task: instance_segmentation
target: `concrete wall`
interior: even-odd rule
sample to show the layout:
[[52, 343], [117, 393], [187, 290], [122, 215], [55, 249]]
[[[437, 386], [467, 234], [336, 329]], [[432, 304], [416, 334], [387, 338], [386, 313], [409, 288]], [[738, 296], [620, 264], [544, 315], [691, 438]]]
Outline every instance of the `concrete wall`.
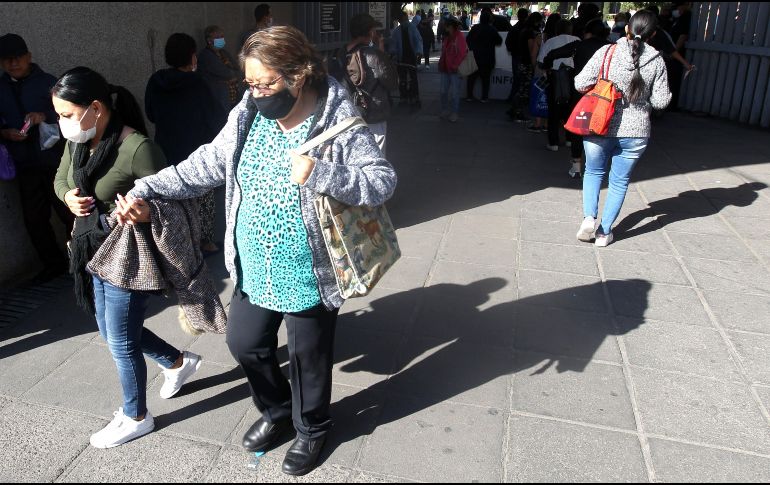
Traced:
[[[24, 36], [35, 61], [46, 71], [56, 76], [75, 66], [84, 65], [101, 72], [111, 83], [125, 86], [135, 95], [142, 106], [146, 83], [154, 69], [166, 68], [163, 52], [166, 40], [173, 32], [184, 32], [193, 36], [201, 49], [203, 45], [203, 29], [210, 24], [216, 24], [225, 30], [227, 47], [235, 55], [241, 46], [236, 45], [241, 32], [254, 25], [253, 11], [258, 2], [158, 2], [111, 3], [101, 2], [3, 2], [0, 20], [0, 34], [11, 32]], [[12, 283], [19, 275], [33, 272], [37, 269], [36, 256], [30, 249], [30, 244], [21, 220], [17, 188], [13, 183], [0, 183], [0, 287]], [[272, 9], [276, 24], [288, 24], [292, 22], [294, 6], [277, 3]]]

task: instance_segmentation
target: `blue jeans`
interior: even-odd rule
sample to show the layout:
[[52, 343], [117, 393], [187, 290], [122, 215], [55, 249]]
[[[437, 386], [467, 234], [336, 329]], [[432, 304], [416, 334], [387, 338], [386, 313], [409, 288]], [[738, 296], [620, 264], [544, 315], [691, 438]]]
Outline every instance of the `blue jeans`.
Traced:
[[123, 411], [126, 416], [133, 418], [143, 416], [146, 412], [147, 370], [143, 352], [166, 369], [173, 367], [181, 352], [150, 331], [143, 328], [145, 314], [151, 293], [131, 291], [118, 288], [93, 276], [97, 325], [102, 337], [107, 343], [116, 365], [123, 392]]
[[627, 190], [631, 174], [635, 165], [648, 146], [649, 138], [624, 138], [591, 136], [584, 138], [584, 145], [586, 160], [586, 166], [583, 181], [583, 194], [584, 216], [597, 218], [598, 214], [598, 208], [601, 185], [606, 174], [608, 162], [611, 158], [608, 193], [602, 217], [601, 224], [598, 231], [603, 234], [609, 234], [621, 210]]
[[458, 73], [449, 73], [441, 72], [441, 103], [442, 111], [450, 111], [453, 113], [459, 113], [459, 109], [462, 81]]

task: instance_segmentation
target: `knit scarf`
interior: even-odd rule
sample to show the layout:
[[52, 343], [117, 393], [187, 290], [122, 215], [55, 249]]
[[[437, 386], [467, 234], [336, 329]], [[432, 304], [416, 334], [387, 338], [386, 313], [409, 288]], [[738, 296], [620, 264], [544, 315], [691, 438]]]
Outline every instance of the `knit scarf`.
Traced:
[[[91, 315], [95, 314], [95, 307], [92, 275], [86, 271], [86, 266], [109, 234], [108, 228], [103, 228], [99, 217], [103, 212], [103, 202], [96, 201], [95, 208], [90, 215], [76, 218], [70, 245], [70, 270], [74, 279], [74, 287], [77, 304]], [[118, 146], [119, 138], [124, 126], [117, 116], [113, 113], [102, 137], [92, 155], [90, 151], [90, 142], [77, 145], [72, 153], [73, 175], [75, 186], [80, 189], [79, 197], [95, 197], [95, 188], [96, 180], [94, 175], [108, 162], [113, 159]]]

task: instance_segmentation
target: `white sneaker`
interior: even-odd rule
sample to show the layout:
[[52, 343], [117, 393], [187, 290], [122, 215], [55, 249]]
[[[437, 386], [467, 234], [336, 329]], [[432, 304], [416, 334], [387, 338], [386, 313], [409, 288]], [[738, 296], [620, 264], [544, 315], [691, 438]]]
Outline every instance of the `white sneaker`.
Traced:
[[595, 230], [595, 226], [596, 222], [594, 218], [589, 216], [590, 217], [585, 217], [583, 221], [577, 234], [577, 240], [584, 242], [590, 242], [590, 241]]
[[459, 118], [458, 114], [456, 113], [451, 113], [449, 117], [449, 121], [453, 123], [457, 122]]
[[548, 150], [554, 152], [558, 152], [559, 148], [558, 145], [548, 145], [548, 144], [544, 147]]
[[90, 443], [93, 447], [103, 449], [116, 447], [134, 439], [152, 432], [154, 428], [154, 419], [148, 410], [143, 421], [136, 421], [123, 413], [123, 407], [114, 413], [114, 419], [104, 428], [90, 437]]
[[580, 178], [581, 175], [582, 165], [580, 161], [573, 161], [571, 167], [569, 171], [569, 176], [574, 179], [579, 178]]
[[571, 148], [572, 144], [572, 142], [570, 141], [565, 141], [565, 146], [569, 148]]
[[181, 388], [187, 379], [193, 375], [200, 367], [203, 359], [198, 355], [190, 352], [184, 351], [183, 354], [183, 361], [182, 366], [177, 369], [163, 369], [165, 381], [160, 391], [160, 397], [164, 399], [168, 399], [174, 396]]
[[613, 235], [611, 232], [607, 234], [596, 233], [595, 242], [595, 247], [605, 247], [612, 243], [614, 239]]

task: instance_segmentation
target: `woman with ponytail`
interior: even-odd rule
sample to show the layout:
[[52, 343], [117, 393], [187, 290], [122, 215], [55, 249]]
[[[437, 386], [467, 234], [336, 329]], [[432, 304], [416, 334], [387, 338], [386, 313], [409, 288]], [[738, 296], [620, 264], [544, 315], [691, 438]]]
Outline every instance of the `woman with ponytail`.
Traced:
[[[599, 49], [575, 79], [575, 88], [582, 93], [589, 91], [597, 82], [603, 65], [608, 78], [622, 94], [622, 99], [617, 101], [607, 135], [584, 137], [586, 164], [583, 187], [584, 220], [577, 234], [579, 240], [589, 242], [595, 234], [595, 246], [605, 247], [613, 241], [612, 227], [620, 212], [627, 190], [632, 170], [648, 146], [651, 131], [650, 116], [652, 110], [663, 110], [671, 100], [664, 60], [656, 50], [647, 44], [656, 32], [657, 18], [652, 12], [642, 10], [636, 13], [626, 27], [626, 36], [618, 40], [616, 44]], [[596, 228], [600, 188], [607, 171], [610, 163], [608, 193], [600, 225]]]
[[143, 353], [155, 360], [163, 370], [165, 382], [160, 392], [162, 398], [169, 398], [178, 392], [182, 385], [199, 367], [200, 357], [194, 354], [179, 351], [143, 326], [150, 293], [120, 289], [86, 271], [86, 266], [109, 234], [107, 216], [117, 207], [116, 198], [130, 190], [136, 179], [154, 174], [166, 166], [166, 160], [160, 148], [147, 138], [143, 115], [133, 95], [123, 87], [110, 85], [99, 73], [85, 67], [77, 67], [65, 73], [51, 89], [53, 106], [59, 117], [60, 128], [67, 143], [54, 183], [55, 192], [76, 217], [70, 248], [70, 268], [75, 281], [75, 291], [78, 304], [89, 313], [95, 314], [100, 333], [107, 343], [116, 365], [123, 392], [123, 405], [108, 426], [91, 436], [90, 443], [97, 448], [115, 447], [154, 430], [153, 417], [146, 408], [147, 371]]

